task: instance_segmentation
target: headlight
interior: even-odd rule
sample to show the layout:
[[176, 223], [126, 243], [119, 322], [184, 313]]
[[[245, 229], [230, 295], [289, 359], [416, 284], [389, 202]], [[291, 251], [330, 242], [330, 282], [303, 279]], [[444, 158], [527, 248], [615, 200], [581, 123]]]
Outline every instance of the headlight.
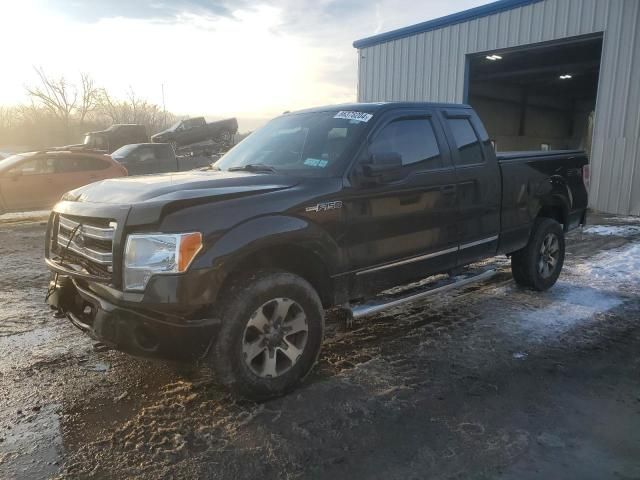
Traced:
[[133, 234], [128, 236], [126, 244], [124, 259], [124, 286], [126, 290], [143, 291], [151, 277], [156, 274], [166, 274], [183, 272], [187, 270], [192, 260], [202, 247], [202, 234], [196, 231], [195, 233], [173, 234]]

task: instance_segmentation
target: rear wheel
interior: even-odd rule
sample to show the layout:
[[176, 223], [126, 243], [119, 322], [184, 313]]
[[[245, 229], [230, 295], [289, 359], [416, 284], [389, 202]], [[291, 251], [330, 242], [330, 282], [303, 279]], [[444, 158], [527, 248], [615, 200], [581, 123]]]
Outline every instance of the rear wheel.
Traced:
[[545, 291], [555, 284], [562, 269], [565, 253], [565, 242], [562, 227], [557, 221], [549, 218], [540, 218], [535, 221], [528, 244], [520, 251], [514, 253], [511, 258], [512, 271], [514, 279], [519, 285], [539, 291]]
[[317, 359], [321, 346], [324, 328], [324, 314], [319, 297], [311, 285], [299, 276], [285, 272], [262, 272], [237, 280], [227, 292], [227, 300], [221, 309], [222, 325], [208, 357], [220, 382], [242, 396], [255, 400], [262, 400], [283, 394], [290, 390], [311, 370]]

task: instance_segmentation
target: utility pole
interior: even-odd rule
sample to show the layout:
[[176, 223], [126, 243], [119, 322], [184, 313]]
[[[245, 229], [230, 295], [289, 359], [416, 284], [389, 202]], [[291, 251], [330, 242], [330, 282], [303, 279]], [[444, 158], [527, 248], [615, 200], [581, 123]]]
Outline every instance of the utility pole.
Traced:
[[164, 83], [162, 83], [161, 86], [162, 96], [163, 116], [163, 128], [167, 128], [166, 115], [165, 97], [164, 88]]

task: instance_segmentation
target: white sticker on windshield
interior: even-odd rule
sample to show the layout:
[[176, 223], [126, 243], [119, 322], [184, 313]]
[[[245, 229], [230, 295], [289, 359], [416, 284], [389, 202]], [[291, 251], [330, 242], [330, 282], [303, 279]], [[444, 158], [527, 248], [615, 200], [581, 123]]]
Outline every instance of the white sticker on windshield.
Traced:
[[353, 120], [361, 122], [368, 122], [374, 115], [367, 113], [363, 112], [351, 111], [340, 111], [333, 117], [336, 118], [349, 120]]
[[308, 158], [304, 161], [304, 165], [322, 168], [324, 168], [328, 165], [328, 161], [326, 160], [310, 158]]

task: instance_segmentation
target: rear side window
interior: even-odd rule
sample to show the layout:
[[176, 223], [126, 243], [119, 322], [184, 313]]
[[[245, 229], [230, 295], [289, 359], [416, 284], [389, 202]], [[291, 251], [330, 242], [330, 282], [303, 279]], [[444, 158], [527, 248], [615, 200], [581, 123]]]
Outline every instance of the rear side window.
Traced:
[[85, 157], [76, 156], [72, 157], [55, 158], [55, 169], [57, 173], [81, 172], [86, 171], [90, 171], [103, 170], [109, 168], [109, 163], [99, 159], [91, 157]]
[[54, 172], [53, 160], [49, 158], [34, 158], [26, 161], [22, 163], [10, 170], [10, 174], [31, 175], [49, 174]]
[[424, 170], [442, 168], [443, 164], [441, 155], [432, 123], [428, 118], [413, 118], [411, 119], [400, 119], [392, 122], [384, 127], [375, 137], [369, 149], [371, 154], [396, 153], [401, 154], [403, 166], [419, 166]]
[[469, 165], [483, 163], [484, 159], [480, 142], [468, 118], [453, 118], [447, 120], [449, 126], [452, 132], [454, 140], [459, 151], [458, 165]]

